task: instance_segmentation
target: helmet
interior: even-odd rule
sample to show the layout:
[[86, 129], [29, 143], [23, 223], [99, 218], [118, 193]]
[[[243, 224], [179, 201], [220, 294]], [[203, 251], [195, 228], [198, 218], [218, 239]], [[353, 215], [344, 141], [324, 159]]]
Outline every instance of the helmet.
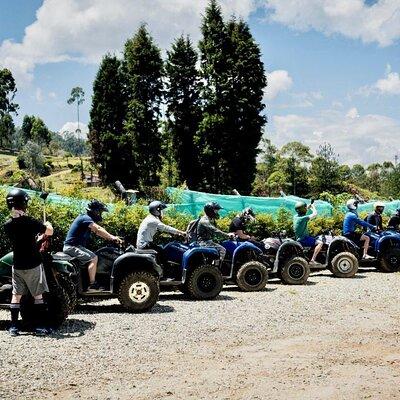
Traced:
[[244, 209], [243, 210], [241, 214], [241, 215], [246, 222], [253, 221], [255, 218], [255, 214], [252, 208], [250, 207], [248, 207]]
[[383, 213], [385, 206], [386, 205], [382, 202], [379, 201], [374, 203], [374, 209], [376, 213], [381, 214]]
[[90, 215], [95, 222], [100, 222], [102, 219], [102, 212], [108, 212], [108, 209], [106, 205], [100, 201], [95, 199], [90, 201], [86, 209], [88, 214]]
[[351, 199], [347, 201], [346, 205], [349, 210], [353, 211], [357, 209], [358, 207], [358, 203], [359, 203], [358, 201], [354, 199]]
[[304, 202], [302, 201], [298, 201], [300, 202], [296, 202], [295, 207], [295, 211], [300, 214], [305, 214], [307, 211], [307, 204]]
[[8, 193], [6, 197], [6, 201], [7, 205], [10, 210], [13, 208], [18, 209], [25, 210], [27, 207], [28, 202], [30, 199], [29, 195], [23, 190], [18, 188], [14, 188], [16, 189], [13, 189]]
[[400, 208], [398, 208], [395, 210], [397, 215], [400, 215]]
[[164, 203], [160, 201], [152, 201], [149, 205], [149, 213], [157, 217], [161, 217], [161, 211], [167, 208], [167, 205]]
[[205, 213], [209, 218], [216, 219], [219, 217], [218, 211], [222, 209], [223, 209], [218, 202], [208, 202], [204, 207], [204, 211]]

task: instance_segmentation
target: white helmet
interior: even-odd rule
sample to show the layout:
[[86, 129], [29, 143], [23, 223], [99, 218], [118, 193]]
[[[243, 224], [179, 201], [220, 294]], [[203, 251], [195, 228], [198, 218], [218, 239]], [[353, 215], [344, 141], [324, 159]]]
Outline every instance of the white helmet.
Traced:
[[349, 210], [353, 211], [357, 209], [358, 207], [358, 201], [355, 199], [351, 199], [347, 201], [346, 205]]
[[377, 212], [382, 213], [385, 207], [385, 204], [383, 202], [379, 201], [374, 203], [374, 210]]

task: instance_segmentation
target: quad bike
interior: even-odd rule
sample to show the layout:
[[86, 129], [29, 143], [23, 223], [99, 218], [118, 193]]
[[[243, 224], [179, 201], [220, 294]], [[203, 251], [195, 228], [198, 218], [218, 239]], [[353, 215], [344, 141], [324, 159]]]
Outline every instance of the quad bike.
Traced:
[[[320, 270], [327, 269], [331, 271], [334, 276], [342, 278], [351, 278], [357, 273], [359, 265], [357, 254], [358, 250], [356, 245], [346, 237], [340, 236], [333, 237], [330, 233], [327, 232], [319, 236], [319, 240], [323, 241], [323, 246], [316, 259], [317, 265], [310, 264], [310, 268], [314, 270]], [[314, 251], [314, 247], [304, 247], [303, 249], [306, 259], [310, 260]]]
[[302, 246], [297, 242], [291, 239], [286, 238], [286, 232], [281, 233], [276, 233], [271, 237], [263, 240], [265, 249], [263, 258], [265, 263], [271, 270], [271, 275], [277, 276], [284, 284], [297, 285], [305, 284], [311, 271], [307, 260], [305, 257]]
[[[219, 268], [220, 258], [217, 249], [210, 247], [204, 247], [194, 243], [190, 244], [185, 244], [176, 240], [161, 246], [162, 251], [158, 258], [163, 271], [162, 277], [160, 281], [160, 286], [164, 289], [173, 287], [177, 288], [192, 298], [202, 300], [212, 299], [219, 295], [222, 289], [223, 283], [223, 279]], [[136, 252], [149, 254], [156, 259], [157, 253], [153, 250], [136, 250]]]
[[95, 292], [87, 291], [89, 280], [87, 265], [82, 265], [77, 259], [62, 252], [52, 254], [53, 261], [67, 263], [73, 271], [74, 285], [70, 290], [74, 292], [76, 297], [83, 299], [92, 299], [117, 298], [126, 311], [133, 312], [144, 312], [149, 310], [155, 305], [158, 300], [160, 290], [159, 285], [160, 277], [162, 273], [161, 269], [157, 264], [155, 258], [150, 254], [138, 251], [133, 246], [129, 246], [125, 249], [114, 245], [110, 245], [101, 248], [95, 252], [98, 258], [96, 280], [105, 290]]
[[221, 267], [221, 271], [225, 282], [229, 284], [235, 284], [243, 291], [258, 291], [264, 289], [268, 281], [268, 267], [265, 265], [263, 251], [254, 244], [249, 241], [227, 240], [220, 243], [226, 250], [226, 255]]

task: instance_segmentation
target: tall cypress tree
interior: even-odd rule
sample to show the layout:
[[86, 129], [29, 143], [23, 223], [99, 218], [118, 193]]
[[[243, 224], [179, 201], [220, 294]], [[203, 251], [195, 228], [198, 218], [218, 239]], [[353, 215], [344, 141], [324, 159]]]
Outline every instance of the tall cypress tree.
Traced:
[[93, 85], [93, 91], [92, 104], [90, 112], [89, 137], [88, 137], [91, 148], [92, 161], [97, 167], [101, 181], [105, 184], [113, 183], [117, 179], [128, 185], [135, 185], [135, 166], [132, 162], [132, 147], [130, 142], [126, 137], [123, 128], [123, 123], [126, 111], [125, 86], [124, 77], [121, 70], [121, 61], [114, 56], [106, 55], [103, 59], [101, 63]]
[[201, 28], [202, 34], [202, 39], [199, 44], [200, 56], [201, 76], [204, 82], [201, 95], [204, 106], [202, 119], [195, 137], [195, 141], [199, 148], [199, 156], [203, 177], [200, 188], [212, 191], [221, 192], [228, 189], [228, 177], [230, 172], [227, 163], [226, 157], [227, 145], [229, 141], [229, 135], [227, 121], [227, 110], [229, 110], [229, 102], [227, 97], [229, 85], [229, 71], [231, 67], [230, 51], [230, 41], [220, 8], [215, 0], [210, 0], [209, 5], [206, 9]]
[[263, 97], [263, 91], [267, 83], [263, 64], [261, 60], [261, 51], [254, 39], [247, 24], [241, 20], [232, 19], [227, 23], [227, 28], [231, 42], [231, 54], [230, 85], [228, 98], [229, 110], [227, 114], [227, 122], [231, 140], [227, 142], [228, 147], [226, 153], [227, 162], [230, 173], [227, 178], [227, 185], [232, 188], [234, 187], [245, 194], [250, 193], [256, 170], [256, 159], [258, 152], [258, 147], [262, 134], [263, 127], [266, 122], [266, 117], [261, 113], [265, 107], [262, 101]]
[[167, 80], [165, 97], [167, 104], [167, 131], [170, 135], [172, 154], [177, 167], [180, 183], [185, 181], [190, 188], [196, 188], [201, 178], [199, 175], [198, 156], [194, 142], [194, 135], [198, 128], [200, 116], [199, 80], [198, 73], [196, 69], [197, 55], [189, 38], [181, 36], [173, 43], [171, 50], [167, 52], [167, 60], [165, 66], [165, 71]]
[[159, 181], [159, 173], [161, 166], [161, 135], [159, 130], [160, 105], [162, 93], [162, 75], [163, 65], [159, 49], [145, 28], [142, 24], [133, 38], [128, 40], [125, 45], [124, 58], [124, 69], [128, 85], [128, 97], [129, 101], [125, 129], [128, 138], [132, 143], [132, 157], [135, 164], [140, 187], [157, 185]]

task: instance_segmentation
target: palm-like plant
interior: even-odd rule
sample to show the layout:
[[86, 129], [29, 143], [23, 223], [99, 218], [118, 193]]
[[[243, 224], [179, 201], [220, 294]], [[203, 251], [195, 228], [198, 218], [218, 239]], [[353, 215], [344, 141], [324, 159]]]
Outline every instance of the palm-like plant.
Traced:
[[80, 126], [79, 107], [85, 100], [84, 96], [86, 95], [81, 87], [75, 87], [71, 90], [70, 97], [67, 101], [68, 104], [71, 104], [76, 103], [77, 107], [77, 111], [78, 127], [76, 131], [78, 135], [81, 133]]

